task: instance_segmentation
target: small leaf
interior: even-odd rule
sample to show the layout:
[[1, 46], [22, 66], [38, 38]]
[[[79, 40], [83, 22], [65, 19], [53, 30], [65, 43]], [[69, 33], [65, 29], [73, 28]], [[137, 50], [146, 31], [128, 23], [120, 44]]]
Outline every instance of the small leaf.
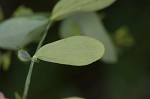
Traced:
[[18, 92], [15, 92], [15, 99], [21, 99], [21, 97]]
[[28, 16], [33, 15], [34, 14], [32, 10], [33, 9], [27, 8], [26, 7], [22, 5], [18, 7], [15, 11], [12, 16], [15, 17]]
[[51, 20], [60, 20], [71, 15], [72, 14], [78, 12], [88, 12], [100, 10], [109, 6], [110, 5], [114, 2], [116, 1], [114, 0], [60, 0], [56, 5], [53, 10], [52, 13]]
[[2, 68], [4, 71], [8, 71], [9, 67], [10, 67], [11, 59], [11, 52], [6, 52], [8, 53], [2, 54]]
[[31, 42], [41, 35], [41, 33], [45, 30], [46, 24], [47, 26], [48, 20], [46, 19], [28, 18], [22, 17], [18, 17], [16, 18], [12, 18], [7, 20], [0, 24], [0, 47], [5, 49], [9, 49], [16, 50], [18, 46], [19, 47], [23, 47]]
[[31, 61], [31, 57], [28, 53], [28, 52], [21, 49], [21, 50], [18, 51], [18, 57], [21, 61], [28, 62], [26, 61]]
[[102, 42], [105, 46], [105, 53], [102, 58], [102, 62], [103, 61], [107, 63], [116, 63], [118, 59], [117, 57], [118, 55], [117, 56], [117, 51], [115, 47], [113, 42], [110, 37], [102, 22], [96, 13], [92, 12], [89, 12], [85, 13], [78, 13], [78, 14], [66, 19], [66, 20], [63, 21], [60, 29], [60, 35], [63, 39], [64, 38], [74, 35], [73, 32], [74, 31], [73, 28], [76, 28], [72, 25], [75, 24], [77, 25], [79, 30], [78, 31], [80, 31], [80, 34], [79, 33], [77, 34], [82, 35], [89, 36], [94, 38]]
[[50, 14], [49, 12], [32, 12], [34, 11], [30, 8], [26, 7], [22, 5], [18, 7], [15, 11], [12, 16], [15, 17], [31, 17], [31, 18], [35, 17], [39, 18], [37, 17], [45, 18], [49, 18]]
[[74, 97], [62, 98], [63, 99], [84, 99], [86, 98], [76, 97], [74, 95]]
[[74, 36], [72, 37], [71, 37], [64, 39], [51, 43], [47, 44], [40, 48], [34, 56], [33, 58], [36, 59], [36, 58], [39, 59], [50, 62], [58, 63], [63, 64], [78, 66], [87, 65], [92, 63], [100, 59], [104, 53], [104, 48], [103, 44], [99, 41], [95, 39], [89, 37], [83, 36]]
[[135, 44], [135, 40], [134, 39], [131, 35], [128, 27], [127, 26], [123, 26], [121, 27], [115, 31], [114, 37], [115, 39], [116, 44], [120, 47], [129, 47], [134, 45]]

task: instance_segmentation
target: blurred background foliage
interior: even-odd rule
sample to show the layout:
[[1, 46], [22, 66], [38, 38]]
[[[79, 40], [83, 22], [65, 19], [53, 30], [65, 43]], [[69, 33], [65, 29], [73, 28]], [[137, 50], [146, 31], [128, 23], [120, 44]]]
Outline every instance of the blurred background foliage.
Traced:
[[[117, 0], [113, 5], [97, 13], [103, 18], [103, 22], [109, 34], [113, 40], [118, 52], [118, 60], [115, 64], [106, 63], [98, 61], [88, 66], [82, 67], [74, 67], [52, 63], [42, 62], [38, 63], [37, 62], [33, 72], [29, 94], [29, 99], [58, 99], [71, 96], [81, 96], [87, 99], [150, 99], [150, 50], [150, 1], [148, 0]], [[1, 58], [7, 62], [2, 64], [6, 68], [0, 70], [0, 91], [4, 93], [9, 99], [14, 99], [14, 94], [16, 91], [21, 95], [23, 90], [25, 80], [28, 70], [29, 63], [24, 63], [20, 61], [17, 57], [17, 52], [13, 51], [12, 53], [6, 50], [1, 49], [1, 55], [5, 58]], [[35, 12], [44, 12], [46, 16], [52, 9], [55, 4], [58, 0], [0, 0], [0, 21], [7, 19], [13, 16], [17, 15], [17, 13], [13, 14], [16, 9], [22, 5], [26, 7], [30, 8]], [[59, 30], [60, 22], [57, 22], [51, 29], [44, 43], [51, 42], [60, 39], [59, 34]], [[26, 47], [26, 48], [32, 56], [38, 43], [32, 43]], [[33, 13], [29, 9], [26, 13], [29, 14]]]

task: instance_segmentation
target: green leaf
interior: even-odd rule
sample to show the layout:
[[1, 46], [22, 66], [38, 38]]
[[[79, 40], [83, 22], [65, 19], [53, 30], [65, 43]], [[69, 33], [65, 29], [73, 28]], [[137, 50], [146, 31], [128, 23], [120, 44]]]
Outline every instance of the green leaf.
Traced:
[[27, 8], [26, 7], [22, 5], [18, 7], [15, 11], [12, 16], [15, 17], [28, 16], [33, 15], [34, 14], [32, 10], [33, 9]]
[[127, 26], [123, 26], [119, 28], [115, 31], [114, 38], [116, 43], [118, 47], [129, 47], [134, 45], [135, 44], [135, 40], [134, 39], [131, 35], [128, 27]]
[[49, 18], [50, 14], [49, 12], [36, 12], [35, 14], [31, 8], [28, 8], [22, 5], [20, 6], [16, 9], [12, 15], [14, 17], [45, 17]]
[[51, 43], [47, 44], [40, 48], [34, 56], [33, 59], [40, 59], [45, 61], [57, 63], [71, 65], [78, 66], [87, 65], [92, 63], [100, 59], [104, 53], [104, 48], [103, 44], [99, 41], [95, 39], [89, 37], [83, 36], [74, 36], [72, 37], [71, 37], [64, 39]]
[[8, 71], [9, 68], [11, 63], [11, 52], [6, 52], [8, 53], [2, 54], [2, 68], [4, 71]]
[[84, 99], [86, 98], [76, 97], [74, 95], [74, 97], [62, 98], [63, 99]]
[[18, 50], [18, 57], [21, 61], [28, 62], [26, 61], [31, 61], [31, 57], [28, 53], [28, 52], [21, 49], [22, 50]]
[[114, 0], [60, 0], [56, 5], [53, 10], [52, 13], [51, 20], [60, 20], [66, 17], [67, 17], [72, 14], [78, 12], [88, 12], [100, 10], [107, 7], [113, 3], [114, 2], [116, 1]]
[[59, 34], [61, 38], [66, 38], [72, 36], [82, 35], [82, 32], [80, 27], [76, 22], [73, 17], [69, 17], [71, 18], [67, 18], [66, 20], [62, 21], [62, 23], [60, 25]]
[[41, 35], [41, 34], [45, 29], [48, 22], [48, 20], [43, 18], [43, 19], [32, 18], [18, 17], [19, 18], [15, 18], [9, 19], [5, 21], [1, 24], [0, 25], [0, 47], [6, 49], [11, 49], [16, 50], [18, 46], [19, 47], [23, 47], [31, 42]]
[[60, 35], [63, 39], [64, 38], [74, 35], [73, 32], [75, 27], [72, 25], [74, 24], [78, 25], [76, 27], [78, 26], [78, 30], [79, 28], [80, 30], [80, 34], [79, 33], [79, 32], [77, 32], [80, 36], [81, 35], [89, 36], [94, 38], [102, 42], [105, 46], [105, 53], [102, 58], [102, 62], [103, 61], [107, 63], [116, 63], [118, 59], [117, 56], [117, 52], [113, 42], [112, 41], [108, 34], [108, 33], [99, 17], [96, 13], [92, 12], [87, 12], [89, 13], [78, 13], [78, 14], [66, 19], [66, 20], [63, 21], [60, 29]]

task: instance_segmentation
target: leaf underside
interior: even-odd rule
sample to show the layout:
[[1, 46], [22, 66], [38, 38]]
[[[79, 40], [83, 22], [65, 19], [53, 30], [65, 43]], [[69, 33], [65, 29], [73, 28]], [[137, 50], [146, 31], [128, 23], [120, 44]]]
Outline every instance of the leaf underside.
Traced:
[[71, 65], [78, 66], [87, 65], [92, 63], [100, 59], [104, 53], [104, 48], [103, 44], [99, 41], [95, 39], [89, 37], [83, 36], [75, 36], [71, 37], [64, 39], [51, 43], [47, 44], [40, 48], [34, 56], [34, 57], [38, 57], [37, 58], [45, 61], [57, 63]]

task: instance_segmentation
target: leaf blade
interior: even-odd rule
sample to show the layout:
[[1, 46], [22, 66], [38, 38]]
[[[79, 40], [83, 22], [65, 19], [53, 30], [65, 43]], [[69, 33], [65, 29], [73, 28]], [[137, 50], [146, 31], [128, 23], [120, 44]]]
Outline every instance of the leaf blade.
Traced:
[[51, 43], [45, 45], [37, 51], [37, 53], [33, 56], [38, 58], [45, 61], [57, 63], [71, 65], [78, 66], [87, 65], [92, 63], [96, 61], [101, 58], [104, 53], [104, 47], [102, 43], [97, 40], [94, 39], [89, 37], [83, 36], [75, 36], [71, 37], [64, 39]]
[[74, 13], [79, 12], [88, 12], [100, 10], [104, 8], [109, 6], [110, 5], [116, 1], [114, 0], [81, 0], [83, 1], [79, 0], [60, 0], [56, 5], [53, 10], [52, 13], [51, 20], [60, 20]]
[[[38, 19], [22, 17], [17, 17], [19, 18], [12, 18], [5, 21], [1, 24], [0, 25], [0, 47], [5, 49], [9, 49], [16, 50], [18, 46], [19, 47], [23, 47], [34, 40], [34, 39], [40, 35], [45, 28], [46, 25], [48, 21], [47, 19], [38, 20]], [[35, 33], [35, 32], [38, 28], [39, 31]]]
[[92, 37], [102, 42], [105, 46], [105, 53], [102, 58], [102, 61], [108, 63], [115, 63], [119, 60], [118, 59], [117, 51], [113, 42], [110, 37], [101, 20], [96, 13], [92, 12], [89, 12], [85, 13], [79, 13], [68, 18], [62, 22], [60, 29], [60, 36], [63, 38], [70, 37], [68, 36], [72, 36], [75, 34], [72, 34], [74, 30], [75, 26], [71, 24], [76, 24], [80, 30], [79, 35], [83, 35], [87, 36]]

